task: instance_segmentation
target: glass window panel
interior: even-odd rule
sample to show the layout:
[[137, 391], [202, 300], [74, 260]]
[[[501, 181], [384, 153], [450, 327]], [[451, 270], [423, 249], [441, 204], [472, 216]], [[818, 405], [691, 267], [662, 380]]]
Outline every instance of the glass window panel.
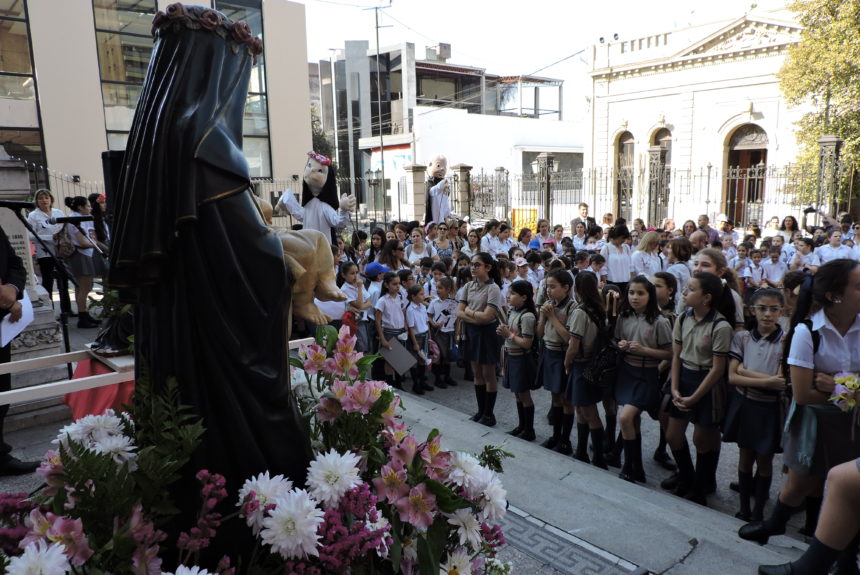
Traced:
[[265, 69], [263, 55], [259, 54], [257, 64], [252, 67], [249, 85], [249, 92], [262, 93], [267, 92], [265, 74]]
[[153, 13], [145, 11], [134, 11], [136, 12], [95, 7], [95, 20], [97, 29], [107, 30], [111, 30], [123, 33], [138, 34], [149, 37], [151, 32]]
[[152, 49], [152, 40], [148, 37], [139, 37], [107, 32], [97, 32], [97, 38], [100, 72], [103, 81], [110, 81], [129, 82], [142, 84], [148, 65]]
[[250, 94], [246, 102], [243, 124], [243, 130], [245, 135], [268, 135], [267, 97], [264, 95], [258, 95]]
[[108, 150], [125, 150], [128, 136], [128, 132], [114, 132], [107, 134], [108, 138]]
[[0, 0], [0, 17], [25, 18], [24, 9], [24, 0]]
[[7, 153], [13, 157], [19, 158], [38, 165], [45, 165], [42, 149], [42, 144], [39, 130], [13, 130], [0, 128], [0, 145], [5, 149]]
[[216, 9], [220, 11], [233, 21], [246, 21], [255, 36], [262, 38], [262, 0], [216, 0], [214, 4]]
[[29, 76], [10, 76], [0, 75], [0, 99], [29, 100], [35, 100], [35, 90], [33, 77]]
[[147, 13], [154, 15], [156, 11], [156, 0], [94, 0], [93, 4], [96, 9], [106, 9], [124, 11]]
[[271, 177], [271, 165], [269, 143], [268, 138], [252, 137], [244, 137], [243, 142], [244, 153], [249, 165], [251, 178]]
[[32, 74], [29, 44], [26, 21], [0, 20], [0, 72], [7, 72], [27, 74]]
[[113, 130], [126, 131], [130, 129], [136, 107], [142, 88], [138, 86], [134, 86], [104, 83], [102, 87], [106, 126], [107, 130]]

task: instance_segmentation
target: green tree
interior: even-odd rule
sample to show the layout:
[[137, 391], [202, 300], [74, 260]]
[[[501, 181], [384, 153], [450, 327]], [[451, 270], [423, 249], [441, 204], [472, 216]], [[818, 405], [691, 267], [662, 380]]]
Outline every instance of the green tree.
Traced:
[[332, 144], [329, 140], [324, 131], [318, 109], [312, 105], [311, 108], [312, 132], [312, 142], [314, 151], [334, 159], [334, 150]]
[[802, 149], [799, 163], [817, 162], [818, 146], [815, 140], [828, 133], [844, 138], [843, 157], [849, 165], [855, 165], [860, 157], [860, 71], [860, 0], [793, 0], [788, 7], [797, 14], [802, 29], [800, 42], [791, 46], [783, 66], [778, 75], [782, 91], [790, 105], [810, 107], [798, 124], [798, 140]]

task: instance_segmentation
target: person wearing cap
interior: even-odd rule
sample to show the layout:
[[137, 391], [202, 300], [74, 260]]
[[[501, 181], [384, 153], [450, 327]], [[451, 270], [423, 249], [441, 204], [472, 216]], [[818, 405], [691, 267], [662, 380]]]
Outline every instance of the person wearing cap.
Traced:
[[736, 246], [740, 240], [738, 232], [734, 230], [734, 225], [732, 220], [728, 219], [724, 213], [720, 213], [716, 218], [717, 224], [717, 228], [720, 233], [731, 233], [733, 242]]
[[[365, 266], [364, 275], [370, 283], [367, 289], [365, 299], [371, 305], [362, 314], [360, 325], [360, 329], [364, 331], [366, 340], [368, 343], [368, 353], [374, 354], [378, 352], [379, 342], [375, 327], [375, 322], [374, 307], [381, 294], [382, 284], [382, 280], [385, 274], [392, 269], [378, 262], [370, 262]], [[383, 362], [374, 362], [374, 369], [376, 369], [376, 363], [381, 368]]]
[[529, 241], [528, 247], [529, 251], [533, 250], [538, 251], [540, 251], [542, 246], [541, 245], [541, 240], [538, 238], [534, 238]]

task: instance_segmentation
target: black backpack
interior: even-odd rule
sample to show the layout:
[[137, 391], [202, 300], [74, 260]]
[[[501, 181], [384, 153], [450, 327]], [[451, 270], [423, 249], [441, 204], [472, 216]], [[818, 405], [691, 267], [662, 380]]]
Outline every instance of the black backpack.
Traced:
[[621, 353], [612, 341], [605, 321], [600, 323], [589, 311], [584, 310], [588, 317], [598, 328], [598, 334], [596, 339], [594, 355], [583, 371], [583, 378], [590, 386], [598, 388], [604, 392], [611, 391], [614, 387]]

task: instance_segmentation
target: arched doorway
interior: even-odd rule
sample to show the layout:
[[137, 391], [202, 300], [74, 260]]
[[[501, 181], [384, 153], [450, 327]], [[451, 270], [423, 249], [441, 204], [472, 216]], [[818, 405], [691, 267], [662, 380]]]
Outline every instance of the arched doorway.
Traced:
[[670, 130], [663, 128], [655, 133], [649, 149], [649, 197], [646, 223], [657, 228], [668, 215], [668, 206], [671, 171], [671, 157], [672, 135]]
[[762, 204], [764, 199], [767, 164], [767, 154], [768, 138], [766, 132], [760, 127], [754, 124], [746, 124], [737, 128], [732, 134], [729, 140], [728, 164], [726, 170], [726, 191], [723, 211], [737, 226], [747, 226], [754, 223], [762, 226]]
[[622, 217], [630, 221], [632, 217], [632, 201], [635, 163], [634, 146], [635, 139], [630, 132], [625, 131], [616, 139], [615, 154], [615, 205], [616, 217]]

